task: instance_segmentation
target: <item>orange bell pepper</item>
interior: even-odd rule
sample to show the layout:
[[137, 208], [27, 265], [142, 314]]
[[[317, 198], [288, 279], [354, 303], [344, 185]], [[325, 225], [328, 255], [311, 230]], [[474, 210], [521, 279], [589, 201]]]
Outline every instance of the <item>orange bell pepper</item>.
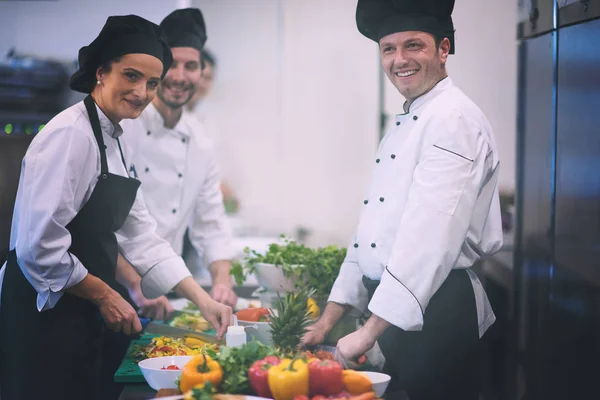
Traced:
[[344, 370], [342, 374], [342, 378], [344, 389], [348, 392], [353, 395], [359, 395], [373, 391], [372, 384], [371, 380], [365, 375], [359, 372], [352, 370]]

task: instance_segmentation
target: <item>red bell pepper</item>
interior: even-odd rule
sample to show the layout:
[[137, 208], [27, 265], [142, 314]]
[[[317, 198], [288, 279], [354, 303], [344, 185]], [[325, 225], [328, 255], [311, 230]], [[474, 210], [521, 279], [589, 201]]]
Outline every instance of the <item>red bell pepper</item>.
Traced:
[[261, 397], [272, 398], [272, 394], [268, 382], [268, 371], [273, 366], [278, 365], [282, 362], [278, 357], [272, 356], [267, 356], [265, 359], [256, 361], [251, 367], [248, 372], [249, 381], [250, 385], [257, 395]]
[[309, 373], [310, 391], [311, 395], [321, 395], [330, 396], [338, 394], [344, 390], [342, 375], [343, 367], [338, 362], [329, 360], [314, 360], [308, 364]]
[[262, 317], [270, 316], [270, 311], [266, 308], [248, 308], [238, 311], [236, 314], [238, 320], [244, 321], [255, 322], [259, 322]]

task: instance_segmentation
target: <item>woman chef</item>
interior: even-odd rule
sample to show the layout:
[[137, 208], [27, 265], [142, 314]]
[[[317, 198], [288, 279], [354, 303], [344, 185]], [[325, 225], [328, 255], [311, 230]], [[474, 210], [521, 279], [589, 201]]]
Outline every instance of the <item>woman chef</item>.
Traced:
[[194, 282], [184, 264], [167, 243], [155, 234], [155, 227], [138, 192], [139, 182], [129, 177], [119, 139], [123, 132], [118, 123], [124, 118], [137, 118], [154, 97], [160, 81], [172, 63], [171, 52], [160, 27], [138, 16], [110, 16], [98, 37], [79, 51], [79, 69], [71, 78], [69, 85], [74, 90], [89, 94], [83, 101], [65, 110], [50, 121], [32, 142], [23, 160], [11, 231], [11, 251], [1, 272], [0, 333], [1, 346], [0, 361], [1, 399], [6, 400], [45, 398], [68, 399], [97, 398], [102, 387], [111, 382], [102, 382], [103, 355], [103, 341], [106, 328], [130, 334], [140, 332], [141, 326], [134, 309], [113, 289], [118, 249], [128, 259], [142, 277], [142, 289], [147, 297], [154, 298], [173, 289], [196, 304], [206, 319], [213, 324], [221, 337], [231, 320], [231, 309], [214, 301]]

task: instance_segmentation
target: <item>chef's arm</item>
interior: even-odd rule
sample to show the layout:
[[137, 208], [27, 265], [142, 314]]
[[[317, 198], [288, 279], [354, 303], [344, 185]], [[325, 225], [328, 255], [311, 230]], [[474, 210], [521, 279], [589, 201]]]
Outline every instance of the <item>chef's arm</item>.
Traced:
[[88, 273], [82, 281], [66, 290], [69, 293], [98, 305], [103, 302], [102, 300], [111, 295], [114, 291], [110, 286], [100, 279]]
[[135, 290], [141, 290], [141, 282], [142, 278], [139, 274], [123, 256], [119, 253], [117, 262], [116, 273], [116, 280], [128, 290], [130, 291]]
[[317, 322], [321, 328], [325, 332], [329, 332], [346, 313], [351, 309], [351, 305], [340, 304], [333, 302], [328, 302], [325, 309], [320, 317]]
[[[493, 177], [493, 162], [489, 145], [478, 132], [463, 133], [450, 128], [438, 127], [443, 134], [435, 141], [425, 148], [414, 174], [407, 201], [393, 246], [379, 285], [369, 305], [369, 310], [378, 317], [406, 331], [417, 331], [422, 329], [424, 312], [431, 298], [443, 283], [452, 269], [458, 263], [462, 247], [465, 241], [481, 188]], [[457, 129], [468, 129], [464, 120], [458, 118], [445, 125]]]
[[232, 278], [230, 273], [232, 262], [228, 260], [218, 260], [210, 264], [210, 270], [213, 286], [218, 284], [227, 286], [232, 288]]

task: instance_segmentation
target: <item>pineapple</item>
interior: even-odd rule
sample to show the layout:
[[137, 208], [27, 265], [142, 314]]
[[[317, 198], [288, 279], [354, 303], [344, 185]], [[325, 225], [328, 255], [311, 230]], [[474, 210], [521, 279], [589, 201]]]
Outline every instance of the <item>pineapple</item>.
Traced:
[[313, 295], [314, 290], [303, 289], [298, 292], [292, 292], [286, 293], [282, 298], [278, 293], [278, 298], [275, 302], [274, 306], [274, 310], [271, 310], [271, 332], [273, 345], [285, 355], [293, 354], [299, 347], [301, 339], [311, 322], [311, 314], [308, 307], [308, 299]]

